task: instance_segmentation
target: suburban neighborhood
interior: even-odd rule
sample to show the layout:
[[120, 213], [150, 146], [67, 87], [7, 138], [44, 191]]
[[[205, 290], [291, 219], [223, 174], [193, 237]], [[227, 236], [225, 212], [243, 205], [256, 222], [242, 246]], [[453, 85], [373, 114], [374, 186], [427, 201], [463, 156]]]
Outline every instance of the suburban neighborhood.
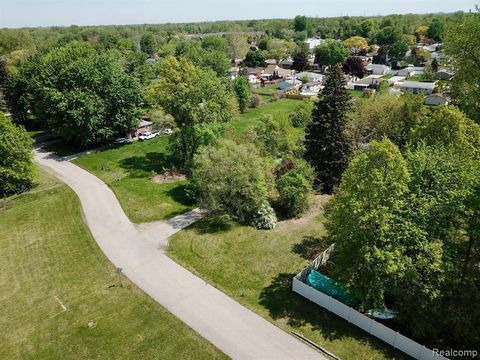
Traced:
[[477, 4], [461, 0], [456, 4], [444, 0], [381, 4], [368, 0], [361, 5], [349, 1], [315, 9], [310, 2], [223, 4], [123, 2], [38, 1], [0, 5], [0, 297], [0, 359], [228, 359], [290, 360], [473, 359], [480, 357], [480, 10]]

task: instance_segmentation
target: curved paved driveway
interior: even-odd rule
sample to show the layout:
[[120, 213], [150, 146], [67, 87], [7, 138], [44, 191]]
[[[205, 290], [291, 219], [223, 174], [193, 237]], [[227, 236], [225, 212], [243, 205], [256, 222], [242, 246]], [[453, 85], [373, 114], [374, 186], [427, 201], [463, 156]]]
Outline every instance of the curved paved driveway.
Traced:
[[47, 167], [61, 180], [74, 190], [80, 199], [87, 224], [101, 249], [115, 266], [122, 267], [125, 275], [134, 283], [171, 312], [231, 358], [259, 360], [265, 359], [280, 360], [293, 360], [325, 359], [322, 355], [235, 301], [182, 267], [165, 255], [162, 249], [167, 237], [198, 219], [202, 214], [196, 211], [162, 222], [137, 226], [130, 222], [113, 193], [103, 182], [93, 175], [71, 163], [38, 149], [35, 153], [35, 159], [39, 164]]

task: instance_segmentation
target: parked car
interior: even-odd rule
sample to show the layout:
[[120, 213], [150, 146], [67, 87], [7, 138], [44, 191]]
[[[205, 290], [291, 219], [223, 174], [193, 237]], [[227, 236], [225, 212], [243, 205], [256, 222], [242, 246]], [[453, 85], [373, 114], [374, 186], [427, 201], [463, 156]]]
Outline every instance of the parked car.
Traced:
[[163, 130], [164, 134], [169, 135], [171, 135], [173, 132], [174, 131], [170, 128], [166, 128]]
[[161, 135], [160, 131], [148, 131], [143, 133], [139, 135], [139, 140], [148, 140]]
[[130, 141], [132, 140], [126, 137], [120, 137], [122, 138], [118, 138], [114, 140], [114, 144], [124, 144], [132, 142]]

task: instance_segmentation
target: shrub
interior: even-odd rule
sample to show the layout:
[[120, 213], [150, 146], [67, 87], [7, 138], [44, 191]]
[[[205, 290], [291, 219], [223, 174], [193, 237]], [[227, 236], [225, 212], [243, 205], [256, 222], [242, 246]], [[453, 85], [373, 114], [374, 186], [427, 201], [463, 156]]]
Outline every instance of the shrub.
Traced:
[[262, 101], [260, 96], [257, 94], [252, 94], [250, 103], [250, 107], [253, 108], [257, 108], [261, 105]]
[[214, 215], [227, 213], [237, 220], [248, 222], [267, 200], [267, 178], [263, 160], [253, 145], [239, 145], [230, 140], [222, 139], [213, 146], [204, 147], [194, 158], [193, 177], [198, 190], [198, 199], [201, 205], [208, 209]]
[[250, 224], [254, 227], [258, 229], [265, 229], [267, 230], [275, 228], [277, 224], [277, 218], [274, 210], [268, 203], [264, 203], [260, 208], [254, 215], [251, 220]]
[[297, 106], [293, 112], [289, 114], [290, 121], [294, 127], [304, 127], [311, 121], [312, 117], [312, 112], [314, 103], [310, 100], [303, 100]]
[[314, 178], [314, 173], [312, 168], [303, 160], [287, 160], [283, 162], [282, 167], [285, 172], [277, 178], [276, 185], [276, 189], [278, 193], [278, 201], [281, 208], [287, 217], [296, 217], [307, 211], [309, 207], [309, 199], [312, 192], [312, 185]]

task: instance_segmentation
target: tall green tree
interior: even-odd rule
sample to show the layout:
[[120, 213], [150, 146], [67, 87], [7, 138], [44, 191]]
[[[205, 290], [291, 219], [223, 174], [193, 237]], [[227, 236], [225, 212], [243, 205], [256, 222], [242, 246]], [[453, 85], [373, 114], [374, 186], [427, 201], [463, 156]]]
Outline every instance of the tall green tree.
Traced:
[[327, 66], [342, 65], [346, 60], [348, 56], [348, 50], [342, 42], [331, 39], [328, 39], [315, 48], [315, 62], [318, 63], [321, 67]]
[[299, 72], [304, 71], [308, 68], [309, 64], [308, 59], [308, 52], [305, 46], [299, 46], [293, 58], [293, 62], [292, 67], [294, 70], [299, 71]]
[[33, 180], [32, 146], [33, 142], [31, 138], [24, 128], [14, 125], [9, 119], [5, 117], [3, 113], [0, 113], [0, 198], [24, 191], [31, 187]]
[[452, 81], [451, 93], [456, 104], [472, 119], [480, 124], [480, 104], [478, 92], [478, 85], [480, 82], [480, 47], [478, 39], [480, 38], [480, 9], [476, 12], [465, 16], [462, 21], [453, 24], [448, 27], [445, 37], [445, 49], [451, 58], [453, 66], [455, 70], [455, 75]]
[[25, 64], [20, 74], [20, 81], [24, 90], [23, 98], [34, 116], [46, 126], [50, 131], [63, 137], [66, 141], [83, 146], [87, 146], [109, 142], [119, 135], [125, 135], [136, 128], [139, 120], [139, 113], [138, 106], [141, 101], [140, 89], [137, 81], [133, 77], [126, 74], [120, 62], [109, 53], [99, 54], [89, 45], [85, 43], [72, 42], [64, 47], [55, 49], [48, 53]]
[[[374, 140], [370, 145], [370, 149], [354, 158], [344, 175], [341, 184], [332, 200], [327, 206], [325, 215], [327, 219], [326, 226], [329, 239], [336, 244], [333, 256], [335, 278], [348, 288], [354, 303], [358, 301], [360, 309], [365, 310], [385, 307], [385, 293], [401, 276], [408, 262], [404, 257], [403, 249], [390, 229], [399, 222], [398, 215], [403, 206], [403, 197], [408, 191], [409, 175], [406, 162], [398, 148], [387, 139], [378, 142]], [[415, 234], [405, 233], [404, 236], [414, 236]]]
[[245, 76], [238, 76], [233, 82], [233, 87], [239, 106], [239, 108], [242, 113], [246, 110], [249, 103], [251, 99], [251, 92], [248, 80]]
[[156, 46], [156, 41], [152, 33], [146, 33], [141, 36], [140, 43], [140, 45], [141, 51], [151, 57], [155, 54]]
[[244, 62], [245, 66], [250, 67], [261, 67], [265, 66], [265, 58], [262, 52], [257, 50], [258, 51], [254, 51], [250, 50], [246, 55]]
[[[162, 63], [159, 81], [153, 84], [148, 91], [150, 102], [161, 106], [168, 114], [172, 115], [180, 131], [176, 135], [175, 142], [184, 166], [187, 171], [191, 168], [191, 162], [200, 145], [204, 145], [205, 136], [205, 130], [211, 125], [220, 125], [228, 122], [237, 111], [237, 107], [235, 97], [226, 82], [216, 77], [213, 71], [197, 67], [184, 57], [179, 60], [173, 57], [167, 57]], [[214, 128], [210, 127], [208, 132]]]
[[324, 193], [331, 193], [340, 182], [343, 171], [347, 168], [352, 149], [351, 141], [346, 131], [351, 100], [348, 90], [346, 88], [346, 83], [344, 75], [340, 67], [337, 66], [332, 68], [328, 75], [325, 87], [313, 111], [312, 122], [307, 126], [305, 138], [305, 146], [306, 148], [305, 157], [311, 164], [315, 170], [317, 183], [321, 185]]

